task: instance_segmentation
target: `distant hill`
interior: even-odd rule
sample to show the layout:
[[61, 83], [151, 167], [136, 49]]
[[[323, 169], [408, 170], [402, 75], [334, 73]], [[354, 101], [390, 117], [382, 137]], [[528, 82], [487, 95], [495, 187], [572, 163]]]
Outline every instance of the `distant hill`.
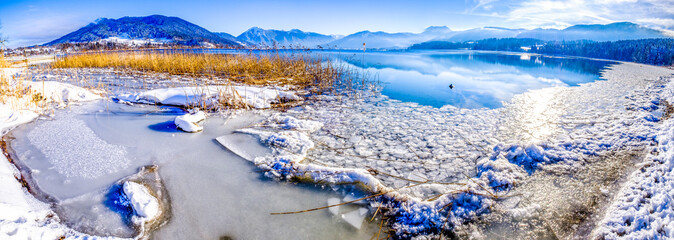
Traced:
[[342, 48], [347, 49], [362, 49], [364, 43], [366, 44], [366, 48], [371, 49], [396, 48], [406, 48], [413, 44], [430, 40], [442, 37], [453, 33], [447, 26], [433, 26], [426, 29], [421, 33], [395, 33], [363, 31], [349, 35], [335, 41], [328, 43], [328, 47]]
[[297, 29], [293, 29], [289, 31], [277, 30], [273, 30], [271, 29], [267, 30], [257, 27], [253, 27], [236, 37], [237, 40], [247, 45], [251, 45], [261, 47], [294, 47], [299, 48], [304, 47], [311, 48], [315, 48], [320, 45], [322, 45], [335, 40], [336, 37], [312, 32], [305, 32]]
[[[513, 38], [525, 30], [521, 29], [514, 29], [491, 27], [484, 27], [482, 28], [471, 29], [463, 31], [456, 32], [447, 38], [443, 39], [447, 41], [456, 42], [473, 41], [486, 39], [493, 38]], [[440, 40], [439, 38], [435, 40]]]
[[143, 40], [153, 42], [181, 44], [182, 45], [194, 45], [219, 44], [229, 46], [240, 46], [240, 44], [230, 38], [225, 37], [209, 31], [199, 26], [184, 20], [177, 17], [170, 17], [159, 15], [153, 15], [144, 17], [124, 17], [116, 19], [101, 18], [86, 26], [53, 41], [44, 44], [48, 46], [64, 43], [82, 43], [111, 40], [118, 41], [125, 41]]
[[634, 40], [639, 39], [668, 38], [670, 37], [658, 30], [648, 28], [629, 22], [619, 22], [603, 25], [599, 24], [589, 25], [575, 25], [562, 30], [550, 29], [538, 29], [530, 30], [520, 33], [516, 38], [531, 38], [549, 41], [565, 41], [588, 40], [601, 42], [602, 41]]

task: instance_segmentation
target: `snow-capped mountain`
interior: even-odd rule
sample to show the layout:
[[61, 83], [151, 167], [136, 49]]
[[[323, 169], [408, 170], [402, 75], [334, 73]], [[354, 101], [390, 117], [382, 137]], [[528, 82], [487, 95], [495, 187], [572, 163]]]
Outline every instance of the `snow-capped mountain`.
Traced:
[[628, 22], [622, 22], [603, 25], [575, 25], [562, 30], [552, 29], [535, 29], [531, 30], [490, 27], [477, 28], [461, 31], [453, 31], [444, 26], [432, 26], [419, 33], [395, 33], [363, 31], [342, 37], [337, 35], [326, 35], [313, 32], [306, 32], [296, 29], [288, 31], [268, 29], [253, 27], [236, 37], [224, 32], [213, 33], [201, 27], [176, 17], [169, 17], [157, 15], [142, 17], [125, 17], [117, 19], [102, 18], [78, 30], [46, 44], [48, 46], [62, 43], [111, 42], [123, 43], [133, 45], [171, 43], [176, 44], [209, 46], [218, 45], [242, 47], [315, 48], [319, 46], [325, 48], [362, 49], [364, 42], [367, 49], [402, 49], [418, 43], [433, 41], [460, 42], [475, 41], [493, 38], [504, 38], [537, 39], [545, 41], [572, 41], [576, 40], [609, 41], [654, 38], [671, 38], [666, 33], [659, 30], [652, 29]]
[[239, 41], [246, 44], [261, 47], [291, 47], [300, 48], [304, 47], [311, 48], [315, 48], [320, 45], [323, 45], [336, 39], [336, 36], [325, 35], [313, 32], [305, 32], [297, 29], [293, 29], [289, 31], [275, 30], [270, 29], [266, 30], [258, 27], [253, 27], [244, 32], [236, 38]]
[[433, 26], [426, 29], [421, 33], [395, 33], [363, 31], [349, 35], [345, 37], [329, 43], [327, 46], [333, 48], [358, 49], [362, 49], [364, 43], [366, 44], [365, 48], [406, 48], [413, 44], [431, 40], [438, 38], [444, 37], [453, 33], [447, 26]]
[[453, 42], [459, 42], [481, 40], [491, 38], [513, 38], [524, 31], [523, 29], [513, 29], [493, 27], [485, 27], [472, 29], [456, 32], [453, 34], [446, 37], [448, 38], [439, 38], [434, 40], [443, 40]]
[[568, 41], [581, 40], [604, 41], [631, 40], [637, 39], [660, 38], [666, 38], [670, 37], [666, 35], [661, 31], [648, 28], [629, 22], [620, 22], [603, 25], [599, 24], [589, 25], [575, 25], [562, 30], [550, 29], [535, 29], [523, 32], [516, 37], [519, 38], [531, 38], [549, 41]]
[[152, 15], [144, 17], [124, 17], [117, 19], [111, 19], [105, 18], [99, 19], [92, 23], [60, 38], [45, 44], [46, 45], [54, 45], [62, 43], [78, 43], [102, 41], [144, 42], [150, 42], [172, 43], [186, 45], [206, 45], [219, 44], [229, 46], [240, 46], [240, 44], [233, 40], [211, 32], [197, 25], [176, 17], [170, 17], [159, 15]]

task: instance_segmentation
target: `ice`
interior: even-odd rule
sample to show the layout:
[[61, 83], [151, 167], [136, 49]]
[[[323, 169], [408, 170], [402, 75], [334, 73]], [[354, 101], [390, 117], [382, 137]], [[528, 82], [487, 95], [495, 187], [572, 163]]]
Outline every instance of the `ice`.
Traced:
[[159, 204], [156, 198], [149, 193], [148, 189], [144, 186], [134, 182], [128, 181], [123, 184], [123, 189], [124, 193], [128, 198], [132, 205], [135, 214], [145, 219], [152, 219], [158, 215], [159, 209]]
[[[357, 197], [352, 194], [347, 194], [342, 200], [342, 201], [347, 202], [351, 202], [357, 204], [365, 204], [368, 202], [365, 199], [359, 200], [358, 199], [364, 198], [362, 197]], [[356, 201], [357, 199], [358, 201]]]
[[[380, 200], [394, 221], [391, 227], [400, 237], [407, 237], [428, 234], [439, 229], [451, 230], [458, 226], [462, 227], [478, 216], [490, 213], [498, 198], [533, 179], [541, 178], [546, 183], [540, 185], [530, 184], [524, 187], [541, 186], [556, 180], [537, 173], [541, 170], [562, 175], [567, 172], [582, 171], [597, 175], [604, 165], [588, 162], [593, 159], [642, 151], [653, 143], [658, 125], [653, 119], [660, 119], [663, 114], [658, 112], [658, 97], [664, 92], [659, 85], [666, 81], [657, 77], [671, 74], [670, 70], [634, 64], [620, 64], [603, 74], [607, 81], [592, 82], [578, 87], [559, 87], [534, 90], [516, 96], [501, 109], [460, 109], [449, 106], [436, 108], [391, 100], [375, 95], [354, 99], [325, 96], [310, 105], [290, 109], [281, 115], [269, 114], [268, 119], [252, 127], [238, 131], [260, 137], [261, 141], [274, 150], [274, 155], [256, 158], [255, 163], [269, 177], [334, 184], [358, 183], [371, 193], [388, 192]], [[601, 184], [608, 180], [580, 174], [591, 179], [582, 179], [564, 186], [570, 188], [553, 191], [504, 214], [517, 219], [531, 218], [541, 208], [560, 206], [559, 214], [572, 215], [572, 204], [562, 204], [560, 199], [569, 199], [581, 183]], [[311, 132], [285, 128], [277, 121], [284, 116], [321, 122], [323, 127]], [[620, 170], [630, 158], [615, 157], [615, 167]], [[582, 196], [592, 198], [598, 195], [591, 191], [582, 191]], [[587, 211], [592, 214], [598, 207], [590, 206]], [[621, 173], [606, 173], [614, 179]], [[574, 232], [560, 232], [564, 237]], [[592, 204], [584, 200], [579, 205]]]
[[333, 215], [337, 215], [339, 212], [339, 206], [333, 206], [331, 205], [336, 205], [341, 203], [340, 199], [338, 198], [330, 198], [327, 200], [327, 204], [332, 207], [330, 207], [328, 208], [329, 212], [333, 214]]
[[28, 134], [28, 138], [33, 145], [42, 152], [58, 173], [70, 178], [75, 177], [92, 179], [107, 174], [116, 172], [129, 166], [130, 160], [126, 157], [127, 152], [125, 147], [108, 143], [97, 136], [87, 125], [83, 120], [78, 119], [73, 116], [65, 116], [57, 121], [48, 121], [37, 125], [35, 129]]
[[228, 134], [216, 138], [216, 141], [224, 147], [240, 157], [253, 163], [256, 157], [260, 157], [265, 156], [271, 154], [270, 148], [263, 147], [256, 145], [251, 145], [250, 142], [255, 142], [258, 140], [256, 138], [249, 135], [243, 134]]
[[184, 115], [180, 116], [177, 116], [174, 121], [174, 123], [177, 127], [177, 128], [186, 132], [198, 132], [203, 130], [203, 127], [198, 125], [199, 122], [204, 121], [206, 116], [204, 112], [202, 111], [198, 111], [194, 113], [188, 113]]
[[355, 210], [341, 215], [342, 219], [343, 219], [352, 226], [357, 229], [360, 229], [368, 211], [366, 208], [360, 208], [357, 210]]
[[[21, 173], [8, 160], [4, 155], [0, 155], [0, 189], [0, 239], [57, 239], [61, 238], [72, 239], [117, 239], [113, 237], [102, 237], [92, 236], [78, 232], [65, 226], [50, 208], [48, 204], [42, 202], [36, 199], [32, 194], [27, 191], [17, 179], [21, 179]], [[17, 125], [29, 122], [38, 117], [38, 114], [33, 111], [26, 109], [18, 109], [15, 107], [4, 104], [0, 104], [0, 127], [3, 136], [9, 130], [16, 127]], [[9, 77], [23, 69], [0, 69], [1, 74], [5, 74]], [[50, 99], [64, 99], [59, 97], [51, 98], [51, 92], [46, 92], [44, 96]], [[75, 101], [78, 99], [70, 99], [68, 96], [66, 99]]]

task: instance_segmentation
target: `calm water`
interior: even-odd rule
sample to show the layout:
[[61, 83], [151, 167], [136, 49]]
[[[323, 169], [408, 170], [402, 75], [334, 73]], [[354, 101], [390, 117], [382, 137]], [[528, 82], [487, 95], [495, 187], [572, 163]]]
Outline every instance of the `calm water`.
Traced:
[[[600, 80], [600, 73], [604, 68], [616, 62], [588, 59], [553, 57], [520, 53], [506, 53], [459, 50], [393, 51], [389, 52], [375, 51], [366, 52], [349, 50], [337, 51], [333, 50], [313, 51], [286, 50], [284, 51], [253, 51], [259, 54], [308, 54], [324, 57], [349, 66], [377, 77], [383, 84], [382, 94], [386, 95], [393, 99], [437, 107], [448, 105], [465, 108], [499, 108], [514, 95], [535, 89], [562, 86], [576, 86], [580, 84]], [[190, 52], [209, 53], [245, 53], [238, 50], [190, 50]], [[455, 88], [448, 88], [451, 83]]]
[[[414, 52], [374, 52], [342, 54], [342, 60], [354, 66], [377, 74], [384, 84], [382, 93], [393, 99], [437, 107], [448, 105], [466, 108], [497, 108], [502, 106], [502, 102], [507, 101], [514, 95], [534, 89], [562, 86], [575, 86], [600, 79], [600, 71], [613, 62], [570, 58], [557, 58], [524, 54], [506, 54], [466, 51], [418, 51]], [[453, 89], [448, 88], [451, 83]]]

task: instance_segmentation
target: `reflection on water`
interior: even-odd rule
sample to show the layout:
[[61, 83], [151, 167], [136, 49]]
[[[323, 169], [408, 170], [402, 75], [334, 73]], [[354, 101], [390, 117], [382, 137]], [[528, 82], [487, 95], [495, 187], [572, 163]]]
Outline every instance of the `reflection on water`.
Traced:
[[[509, 101], [513, 95], [523, 93], [529, 90], [560, 86], [576, 86], [583, 83], [591, 82], [601, 79], [599, 74], [606, 66], [616, 63], [609, 61], [572, 58], [551, 57], [526, 53], [506, 53], [460, 50], [384, 51], [326, 50], [243, 50], [221, 49], [182, 49], [178, 50], [153, 50], [163, 52], [197, 53], [212, 54], [237, 54], [250, 53], [262, 55], [306, 56], [319, 57], [346, 64], [358, 70], [364, 70], [371, 76], [376, 76], [384, 84], [382, 93], [393, 99], [436, 107], [447, 105], [465, 108], [501, 108], [504, 101]], [[451, 83], [455, 88], [448, 88]]]
[[[513, 95], [536, 89], [559, 86], [575, 86], [600, 79], [599, 72], [613, 62], [583, 59], [544, 57], [539, 55], [490, 53], [470, 51], [414, 51], [412, 52], [368, 52], [331, 54], [336, 58], [355, 67], [368, 70], [378, 75], [384, 86], [382, 93], [394, 99], [438, 107], [449, 105], [466, 108], [495, 108], [502, 107], [502, 102], [510, 100]], [[448, 88], [451, 83], [455, 88]]]

